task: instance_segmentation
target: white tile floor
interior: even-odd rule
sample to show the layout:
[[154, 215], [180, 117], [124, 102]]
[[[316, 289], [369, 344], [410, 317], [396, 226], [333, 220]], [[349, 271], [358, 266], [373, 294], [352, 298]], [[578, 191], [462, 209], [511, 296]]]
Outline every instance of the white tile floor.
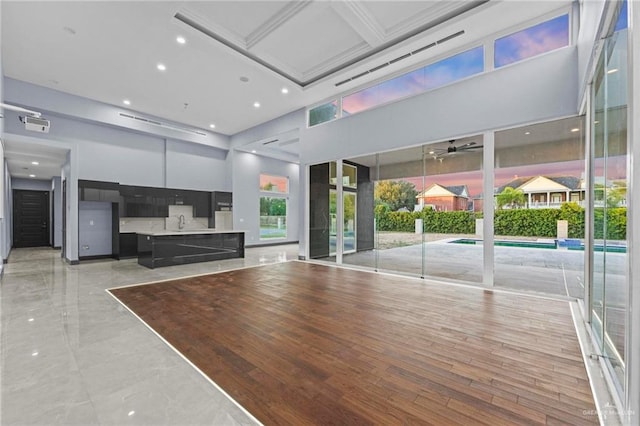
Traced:
[[86, 262], [71, 267], [61, 260], [59, 251], [48, 248], [13, 249], [0, 284], [1, 330], [1, 390], [0, 425], [100, 424], [105, 425], [140, 424], [159, 425], [221, 425], [254, 424], [249, 417], [108, 294], [105, 289], [119, 286], [296, 259], [298, 252], [297, 244], [246, 249], [246, 258], [162, 268], [151, 270], [138, 265], [135, 259], [118, 261], [110, 260]]

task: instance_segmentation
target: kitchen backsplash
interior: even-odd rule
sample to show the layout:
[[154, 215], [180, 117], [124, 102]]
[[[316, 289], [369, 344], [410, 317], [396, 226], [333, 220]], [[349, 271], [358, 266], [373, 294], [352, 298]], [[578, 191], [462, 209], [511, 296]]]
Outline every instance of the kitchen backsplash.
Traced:
[[[169, 217], [165, 218], [146, 218], [134, 217], [130, 218], [126, 217], [120, 218], [120, 233], [133, 232], [156, 232], [164, 230], [178, 230], [182, 229], [189, 230], [196, 230], [208, 228], [208, 218], [199, 218], [193, 217], [193, 207], [188, 205], [169, 205]], [[180, 219], [180, 215], [184, 216], [184, 225], [181, 229], [179, 225]]]
[[[196, 230], [208, 228], [208, 218], [201, 218], [193, 217], [193, 207], [188, 205], [168, 205], [169, 216], [164, 219], [165, 223], [165, 230]], [[182, 219], [182, 227], [180, 224]]]
[[121, 217], [120, 220], [120, 233], [133, 232], [154, 232], [161, 231], [165, 229], [165, 218], [147, 218], [133, 217], [135, 218]]

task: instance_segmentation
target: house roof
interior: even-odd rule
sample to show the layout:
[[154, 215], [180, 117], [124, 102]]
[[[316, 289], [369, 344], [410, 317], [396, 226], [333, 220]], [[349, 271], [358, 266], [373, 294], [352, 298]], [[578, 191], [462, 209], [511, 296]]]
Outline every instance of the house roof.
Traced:
[[515, 189], [519, 188], [528, 183], [536, 179], [540, 178], [544, 178], [554, 182], [567, 188], [571, 190], [576, 190], [581, 189], [581, 184], [582, 180], [574, 176], [557, 176], [553, 177], [538, 175], [539, 176], [520, 177], [512, 180], [504, 185], [501, 186], [496, 189], [496, 194], [501, 193], [505, 188], [510, 187]]
[[[451, 195], [466, 198], [468, 198], [468, 190], [466, 185], [448, 186], [441, 185], [437, 183], [434, 183], [417, 196], [416, 198], [422, 197], [433, 196], [441, 196], [446, 194], [442, 194], [443, 190], [447, 192]], [[440, 189], [440, 191], [437, 190]]]

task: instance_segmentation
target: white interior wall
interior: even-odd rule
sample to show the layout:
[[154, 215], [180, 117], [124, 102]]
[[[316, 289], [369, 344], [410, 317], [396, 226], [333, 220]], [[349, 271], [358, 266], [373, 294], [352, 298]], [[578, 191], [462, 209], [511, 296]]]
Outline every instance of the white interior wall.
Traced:
[[[233, 159], [233, 224], [235, 229], [246, 231], [245, 238], [245, 245], [256, 245], [280, 242], [294, 242], [299, 240], [299, 223], [301, 203], [300, 198], [301, 189], [299, 183], [299, 165], [240, 151], [234, 151], [230, 154]], [[259, 202], [261, 194], [259, 187], [259, 177], [261, 173], [289, 177], [289, 191], [287, 209], [287, 238], [280, 240], [260, 241], [259, 232]]]
[[424, 143], [447, 140], [453, 137], [477, 134], [490, 130], [513, 127], [526, 123], [542, 121], [577, 114], [577, 51], [575, 47], [567, 47], [428, 92], [310, 128], [304, 128], [301, 132], [301, 164], [311, 164], [414, 146]]
[[226, 160], [227, 151], [194, 144], [189, 144], [170, 139], [166, 140], [166, 188], [185, 188], [209, 191], [213, 190], [226, 191], [231, 191], [231, 186], [226, 174], [227, 168]]
[[52, 223], [53, 229], [53, 239], [52, 243], [54, 248], [61, 247], [62, 241], [62, 201], [61, 178], [58, 176], [53, 178], [51, 182], [53, 215], [53, 219]]

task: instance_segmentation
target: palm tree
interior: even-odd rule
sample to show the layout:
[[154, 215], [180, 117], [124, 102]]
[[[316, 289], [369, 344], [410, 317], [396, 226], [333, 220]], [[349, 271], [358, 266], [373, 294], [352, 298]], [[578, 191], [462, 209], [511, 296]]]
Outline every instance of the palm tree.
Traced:
[[501, 193], [497, 195], [496, 200], [497, 208], [501, 209], [506, 206], [512, 209], [517, 208], [523, 207], [526, 203], [526, 199], [525, 195], [523, 191], [519, 189], [515, 189], [511, 187], [506, 187]]

